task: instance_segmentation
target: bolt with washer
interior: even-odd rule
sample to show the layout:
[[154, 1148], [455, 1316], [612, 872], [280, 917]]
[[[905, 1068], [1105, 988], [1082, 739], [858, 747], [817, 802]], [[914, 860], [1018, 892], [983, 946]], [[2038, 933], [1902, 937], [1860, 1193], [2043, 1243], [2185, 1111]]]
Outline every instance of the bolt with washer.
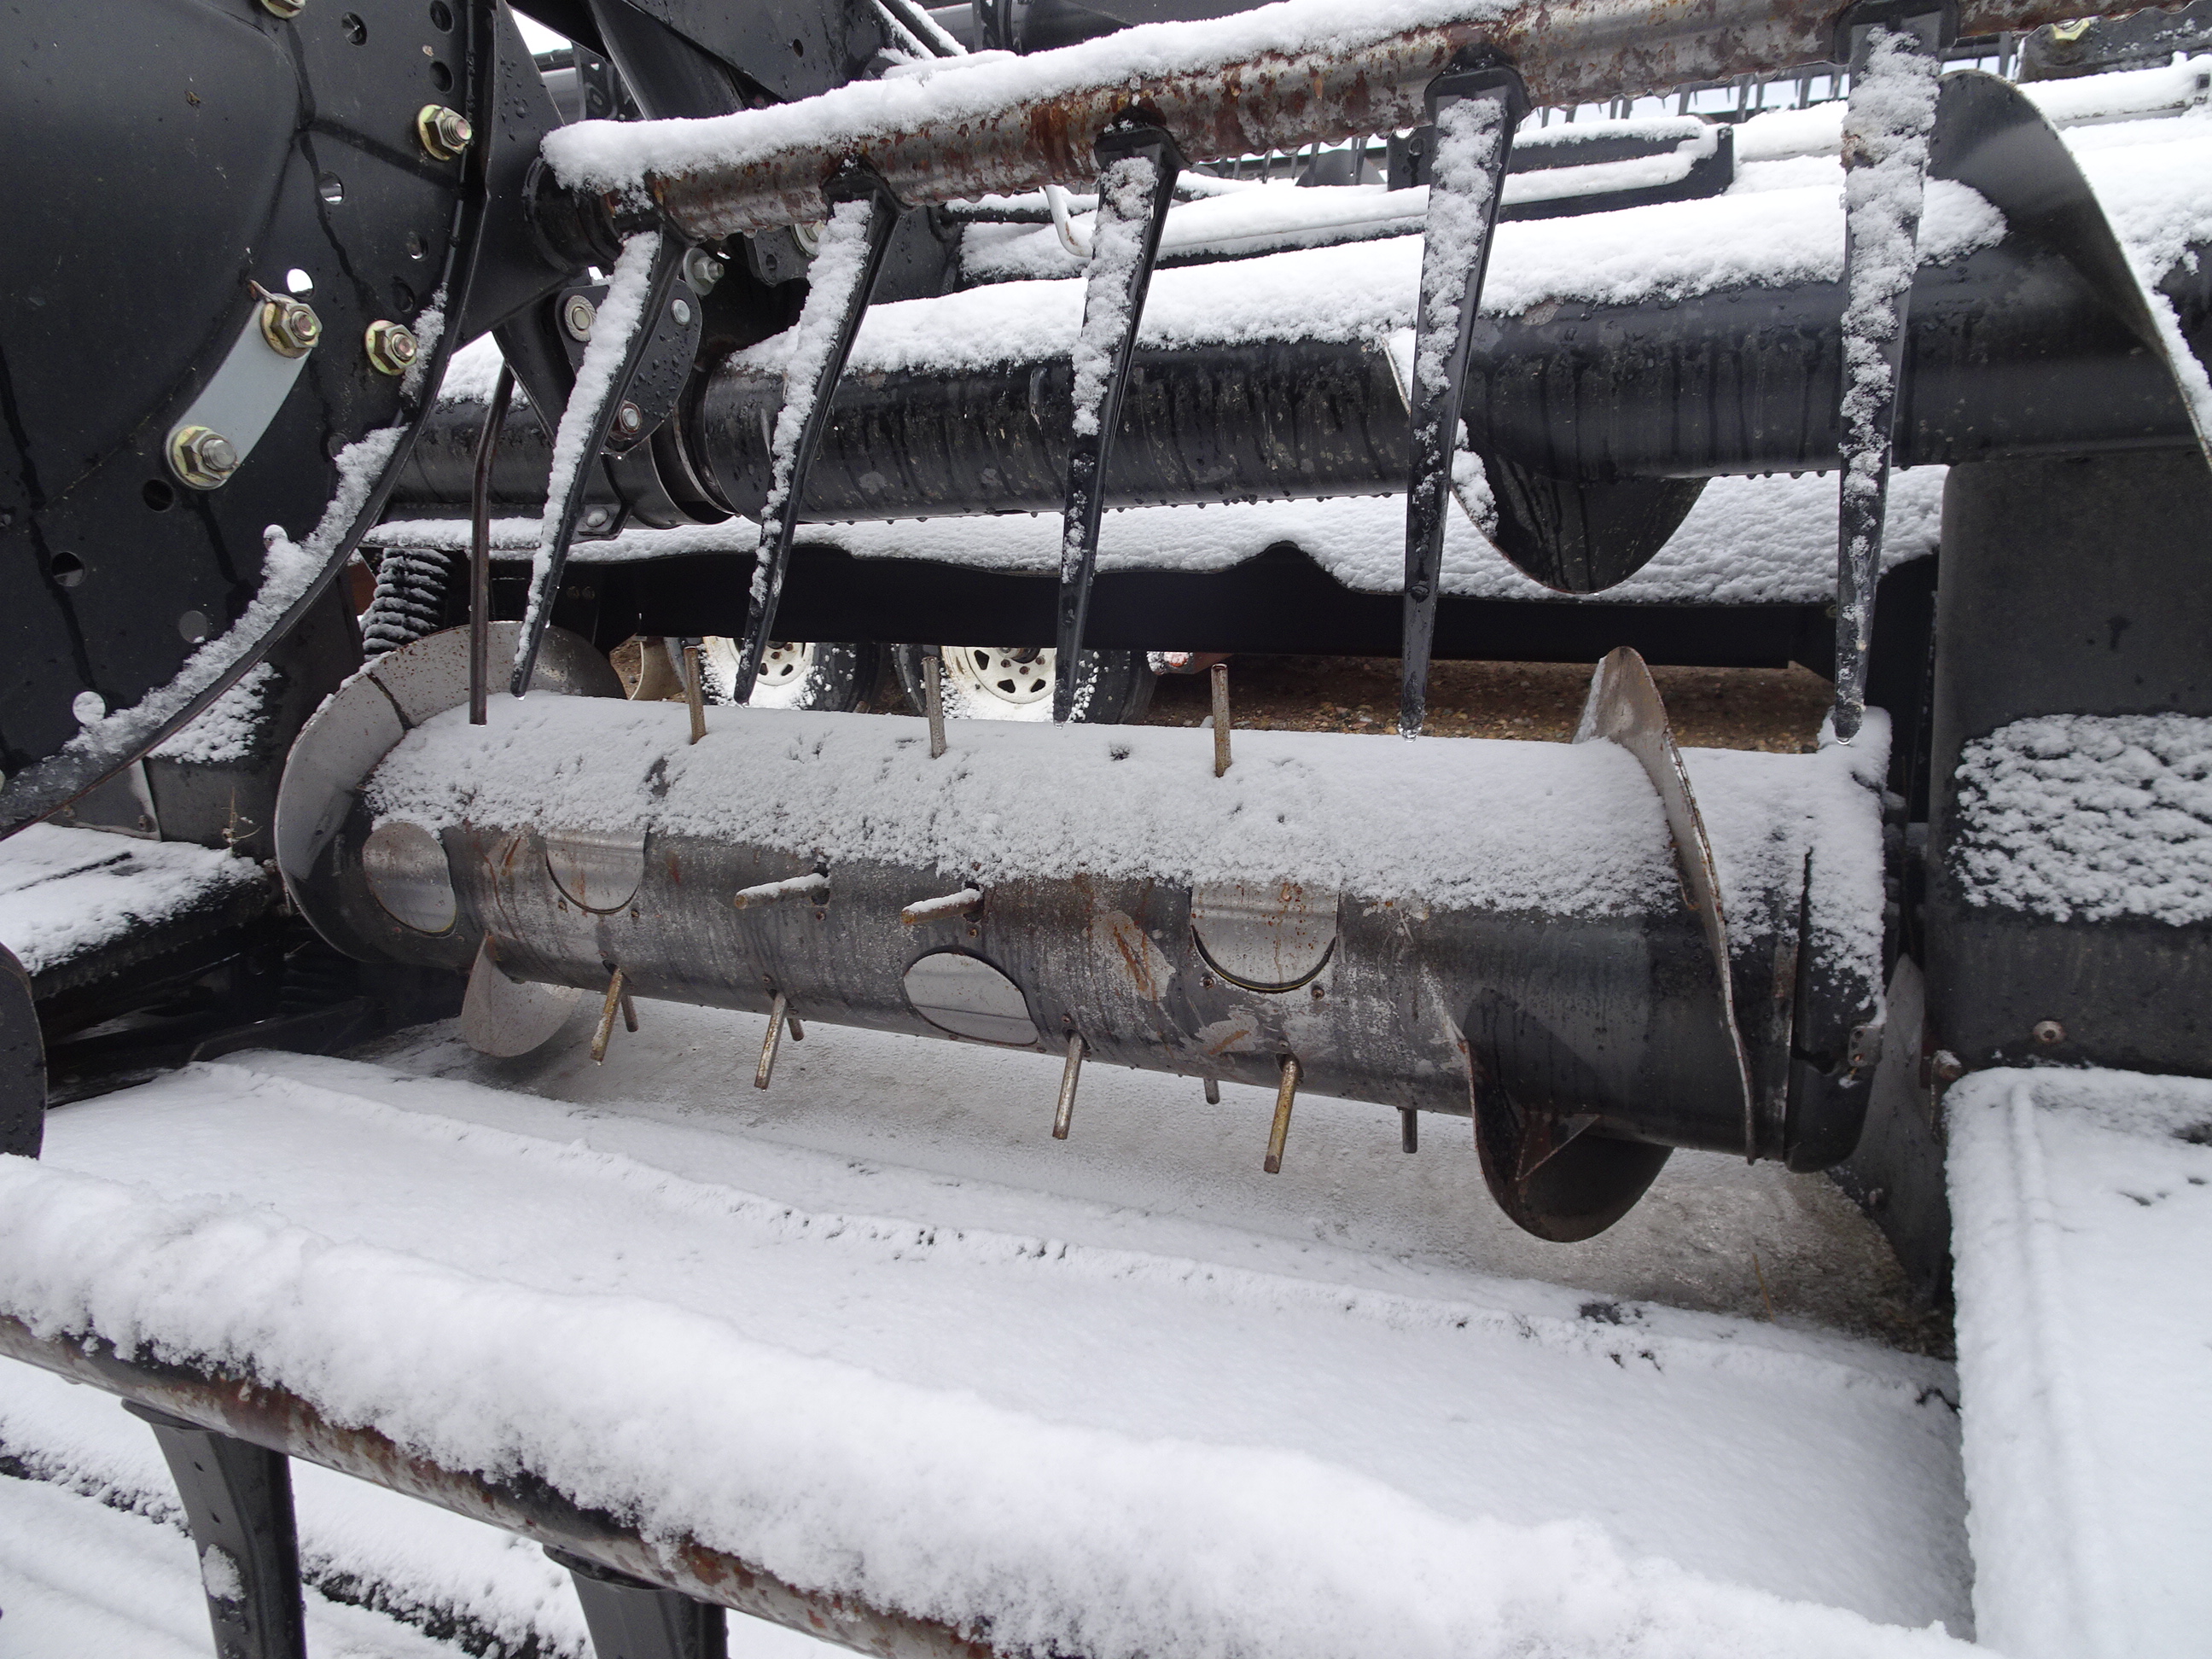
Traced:
[[424, 106], [418, 112], [416, 122], [416, 135], [425, 152], [434, 161], [447, 161], [458, 159], [468, 148], [474, 134], [471, 122], [459, 112], [441, 105]]
[[2058, 1020], [2046, 1018], [2035, 1023], [2032, 1029], [2032, 1036], [2037, 1043], [2045, 1046], [2053, 1046], [2065, 1042], [2066, 1035], [2064, 1027]]
[[322, 331], [319, 319], [312, 308], [295, 299], [277, 297], [264, 300], [260, 313], [260, 327], [266, 343], [281, 356], [295, 359], [304, 356], [319, 343]]
[[563, 325], [570, 337], [580, 343], [588, 343], [592, 337], [596, 319], [596, 310], [591, 300], [586, 295], [577, 294], [569, 296], [562, 307]]
[[692, 308], [688, 301], [681, 298], [672, 301], [671, 310], [673, 319], [679, 327], [688, 327], [692, 319]]
[[194, 425], [180, 428], [171, 436], [167, 454], [173, 470], [180, 480], [196, 489], [210, 490], [221, 486], [238, 470], [242, 459], [229, 438], [205, 426]]
[[685, 275], [695, 292], [702, 295], [711, 291], [727, 272], [725, 263], [702, 248], [694, 248], [685, 257]]
[[396, 376], [404, 375], [419, 357], [420, 347], [416, 337], [404, 325], [381, 319], [371, 324], [365, 334], [367, 353], [372, 367], [382, 374]]
[[641, 410], [633, 402], [624, 401], [617, 410], [615, 423], [617, 429], [626, 437], [635, 437], [643, 429], [644, 419]]

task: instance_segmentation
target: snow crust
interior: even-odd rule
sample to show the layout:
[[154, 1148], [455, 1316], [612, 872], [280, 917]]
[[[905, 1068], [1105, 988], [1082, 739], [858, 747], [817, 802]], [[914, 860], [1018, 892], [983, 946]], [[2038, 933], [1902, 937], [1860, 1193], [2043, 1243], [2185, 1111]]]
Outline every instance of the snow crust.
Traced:
[[123, 934], [214, 905], [238, 890], [266, 882], [261, 869], [251, 861], [190, 843], [144, 841], [88, 830], [34, 823], [0, 844], [0, 939], [33, 975], [62, 965]]
[[[185, 1073], [58, 1117], [46, 1163], [0, 1164], [0, 1300], [175, 1351], [241, 1357], [339, 1415], [466, 1468], [538, 1469], [577, 1498], [629, 1512], [653, 1536], [698, 1535], [795, 1580], [952, 1617], [985, 1615], [1006, 1644], [1109, 1654], [1943, 1653], [1959, 1644], [1803, 1601], [1809, 1589], [1915, 1621], [1953, 1614], [1928, 1594], [1961, 1566], [1943, 1540], [1948, 1367], [1788, 1329], [1577, 1300], [1534, 1285], [1439, 1300], [1334, 1282], [1336, 1252], [1220, 1231], [1199, 1260], [942, 1223], [945, 1205], [1013, 1201], [939, 1173], [794, 1152], [692, 1111], [657, 1122], [349, 1062], [260, 1056]], [[693, 1011], [647, 1005], [641, 1072], [720, 1048]], [[854, 1035], [887, 1079], [910, 1049], [975, 1066], [1009, 1058]], [[1073, 1206], [1069, 1219], [1139, 1238], [1173, 1229], [1124, 1206]], [[1656, 1550], [1789, 1588], [1786, 1599], [1651, 1557]], [[1373, 1411], [1378, 1365], [1406, 1395], [1399, 1411]], [[1561, 1463], [1559, 1432], [1571, 1422], [1582, 1455]]]
[[2070, 921], [2102, 921], [2136, 916], [2181, 927], [2212, 921], [2212, 719], [2170, 714], [2131, 716], [2045, 715], [2014, 722], [1964, 746], [1956, 777], [1958, 833], [1950, 857], [1968, 902]]
[[1979, 1638], [2014, 1659], [2177, 1659], [2202, 1653], [2212, 1619], [2212, 1436], [2203, 1405], [2212, 1391], [2212, 1280], [2201, 1270], [2212, 1227], [2212, 1082], [2102, 1071], [2040, 1069], [1978, 1072], [1952, 1087], [1946, 1098], [1964, 1445]]

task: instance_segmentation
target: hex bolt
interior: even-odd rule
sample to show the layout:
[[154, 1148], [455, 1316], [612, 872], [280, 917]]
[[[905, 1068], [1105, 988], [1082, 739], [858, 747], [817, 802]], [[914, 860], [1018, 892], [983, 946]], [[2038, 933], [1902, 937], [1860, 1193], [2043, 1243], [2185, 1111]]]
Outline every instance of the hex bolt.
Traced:
[[418, 360], [420, 348], [415, 335], [402, 324], [381, 319], [371, 324], [365, 334], [366, 350], [372, 367], [382, 374], [396, 376], [404, 374]]
[[685, 275], [695, 292], [702, 295], [709, 292], [726, 276], [726, 269], [725, 263], [702, 248], [694, 248], [686, 255]]
[[260, 313], [260, 325], [264, 341], [279, 355], [293, 360], [305, 356], [318, 344], [321, 337], [321, 321], [312, 308], [295, 298], [270, 298], [264, 301]]
[[287, 21], [297, 17], [305, 9], [306, 0], [260, 0], [264, 9], [272, 15]]
[[588, 343], [592, 337], [596, 315], [595, 307], [586, 295], [571, 295], [562, 307], [563, 325], [571, 337], [580, 343]]
[[679, 327], [688, 327], [692, 319], [692, 310], [689, 302], [680, 297], [672, 301], [671, 311], [673, 319]]
[[180, 428], [171, 438], [167, 454], [173, 470], [180, 480], [196, 489], [210, 490], [222, 486], [239, 468], [241, 459], [231, 441], [220, 433], [204, 426], [194, 425]]
[[2066, 1036], [2065, 1029], [2059, 1021], [2047, 1018], [2038, 1022], [2032, 1027], [2032, 1036], [2037, 1043], [2046, 1046], [2057, 1045], [2065, 1041]]
[[416, 134], [423, 149], [434, 161], [448, 161], [459, 159], [471, 143], [474, 133], [471, 122], [459, 112], [443, 106], [429, 105], [419, 110], [416, 121]]
[[615, 424], [618, 431], [626, 437], [635, 437], [643, 429], [644, 419], [641, 410], [634, 402], [625, 401], [620, 406], [617, 414]]

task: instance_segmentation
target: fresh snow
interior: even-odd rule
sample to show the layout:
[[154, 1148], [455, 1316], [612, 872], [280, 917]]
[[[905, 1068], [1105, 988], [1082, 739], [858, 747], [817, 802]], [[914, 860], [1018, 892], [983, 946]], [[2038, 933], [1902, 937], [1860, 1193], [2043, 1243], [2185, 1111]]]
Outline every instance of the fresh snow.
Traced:
[[[643, 1030], [595, 1068], [572, 1041], [521, 1062], [480, 1062], [440, 1030], [394, 1041], [384, 1065], [269, 1055], [200, 1068], [55, 1115], [45, 1164], [0, 1165], [0, 1303], [178, 1351], [243, 1358], [337, 1414], [467, 1467], [538, 1469], [582, 1501], [629, 1510], [651, 1536], [696, 1535], [794, 1580], [944, 1616], [988, 1616], [1003, 1640], [1093, 1654], [1896, 1653], [1964, 1651], [1922, 1624], [1966, 1628], [1949, 1368], [1807, 1327], [1792, 1297], [1826, 1295], [1873, 1237], [1820, 1180], [1689, 1157], [1662, 1179], [1657, 1216], [1588, 1251], [1521, 1239], [1491, 1212], [1463, 1133], [1403, 1158], [1384, 1114], [1318, 1103], [1302, 1116], [1285, 1178], [1256, 1174], [1267, 1097], [1230, 1085], [1218, 1109], [1140, 1075], [1094, 1070], [1074, 1143], [1048, 1140], [1054, 1067], [1026, 1056], [839, 1030], [787, 1052], [772, 1095], [732, 1097], [729, 1059], [758, 1042], [759, 1019], [647, 1003]], [[1721, 1273], [1758, 1307], [1751, 1253], [1764, 1250], [1783, 1325], [1620, 1300], [1654, 1249], [1695, 1282]], [[1613, 1287], [1594, 1297], [1452, 1264], [1490, 1252]], [[1705, 1218], [1702, 1245], [1652, 1243], [1686, 1214]], [[0, 1396], [0, 1434], [26, 1437], [14, 1389]], [[588, 1097], [572, 1109], [515, 1090]]]
[[2181, 1659], [2203, 1654], [2212, 1622], [2212, 1436], [2204, 1404], [2212, 1395], [2212, 1277], [2205, 1273], [2205, 1240], [2212, 1235], [2212, 1081], [2048, 1068], [1979, 1072], [1952, 1087], [1946, 1100], [1968, 1522], [1976, 1567], [1974, 1601], [1980, 1639], [2013, 1659]]
[[64, 965], [118, 937], [217, 905], [240, 889], [268, 881], [259, 866], [246, 860], [188, 843], [146, 841], [88, 830], [36, 823], [0, 843], [0, 939], [33, 975]]
[[2212, 719], [2168, 713], [2144, 715], [2048, 714], [2011, 723], [1963, 747], [1955, 784], [1958, 829], [1949, 859], [1969, 902], [2033, 913], [2057, 921], [2106, 921], [2136, 916], [2182, 927], [2212, 921]]
[[277, 689], [280, 677], [273, 665], [264, 662], [252, 669], [181, 730], [152, 751], [153, 757], [203, 764], [229, 764], [246, 761], [264, 726], [268, 697]]
[[[1560, 596], [1517, 572], [1462, 514], [1447, 514], [1441, 589], [1449, 595], [1553, 603], [1818, 603], [1833, 595], [1836, 488], [1832, 474], [1722, 477], [1711, 482], [1668, 545], [1636, 575], [1596, 596]], [[1403, 584], [1404, 512], [1402, 495], [1131, 508], [1107, 512], [1102, 525], [1099, 570], [1222, 571], [1285, 543], [1299, 547], [1348, 589], [1395, 594]], [[1040, 575], [1057, 571], [1060, 527], [1057, 515], [1017, 514], [806, 526], [799, 544], [835, 545], [860, 558], [914, 559]], [[1936, 551], [1946, 468], [1925, 467], [1892, 475], [1882, 568]], [[702, 551], [750, 552], [756, 533], [749, 520], [726, 525], [628, 532], [574, 548], [573, 561], [612, 563]], [[469, 545], [467, 520], [390, 520], [374, 533], [380, 545], [460, 550]], [[536, 520], [495, 520], [492, 545], [511, 553], [535, 546]]]

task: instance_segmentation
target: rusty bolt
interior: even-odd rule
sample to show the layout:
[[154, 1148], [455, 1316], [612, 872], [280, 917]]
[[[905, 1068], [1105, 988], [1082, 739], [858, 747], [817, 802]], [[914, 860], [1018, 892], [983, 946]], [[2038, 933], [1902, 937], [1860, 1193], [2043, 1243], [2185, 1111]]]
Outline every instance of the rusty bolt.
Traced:
[[580, 343], [588, 343], [592, 337], [596, 319], [596, 310], [592, 301], [586, 295], [577, 294], [570, 296], [563, 305], [562, 313], [564, 327], [572, 338]]
[[170, 463], [179, 478], [192, 488], [209, 491], [221, 486], [238, 470], [241, 459], [229, 439], [208, 427], [194, 425], [180, 428], [171, 438], [168, 453]]
[[2065, 1041], [2066, 1032], [2062, 1024], [2057, 1020], [2045, 1018], [2038, 1022], [2032, 1027], [2032, 1036], [2037, 1043], [2046, 1046], [2054, 1046]]
[[634, 437], [641, 431], [644, 424], [642, 412], [635, 403], [625, 401], [620, 406], [616, 417], [616, 428], [626, 436]]
[[271, 298], [264, 301], [260, 311], [260, 325], [265, 342], [282, 356], [296, 359], [309, 353], [319, 341], [322, 328], [319, 318], [312, 308], [294, 298]]
[[270, 14], [281, 19], [289, 20], [300, 15], [305, 9], [306, 0], [261, 0], [264, 9]]
[[425, 152], [434, 161], [447, 161], [458, 159], [468, 148], [473, 137], [472, 125], [459, 112], [442, 106], [428, 105], [418, 111], [416, 124], [417, 136]]
[[380, 373], [396, 376], [404, 374], [416, 361], [421, 349], [416, 337], [403, 324], [380, 319], [371, 324], [365, 335], [366, 349], [371, 365]]

